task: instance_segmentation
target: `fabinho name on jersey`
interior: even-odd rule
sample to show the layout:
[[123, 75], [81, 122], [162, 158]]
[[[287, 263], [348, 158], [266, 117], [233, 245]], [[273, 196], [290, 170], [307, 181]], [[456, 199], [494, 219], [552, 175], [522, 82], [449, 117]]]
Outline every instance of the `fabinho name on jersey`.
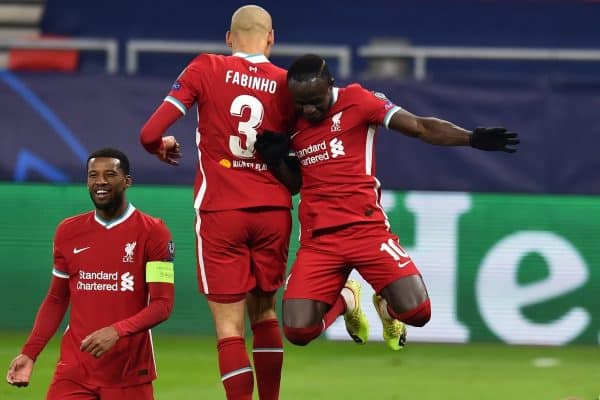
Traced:
[[228, 83], [248, 88], [253, 90], [257, 90], [273, 94], [277, 91], [277, 82], [273, 80], [262, 77], [258, 77], [245, 74], [238, 71], [226, 70], [225, 82]]

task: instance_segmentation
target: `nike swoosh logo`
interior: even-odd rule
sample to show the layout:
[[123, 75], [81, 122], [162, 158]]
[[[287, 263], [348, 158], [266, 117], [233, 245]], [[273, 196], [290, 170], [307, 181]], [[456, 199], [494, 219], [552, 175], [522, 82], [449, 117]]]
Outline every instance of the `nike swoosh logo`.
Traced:
[[83, 248], [79, 248], [81, 249], [75, 248], [73, 248], [73, 254], [78, 254], [90, 248], [91, 247], [85, 247]]
[[398, 268], [402, 268], [411, 263], [412, 263], [412, 260], [409, 260], [403, 263], [398, 263]]

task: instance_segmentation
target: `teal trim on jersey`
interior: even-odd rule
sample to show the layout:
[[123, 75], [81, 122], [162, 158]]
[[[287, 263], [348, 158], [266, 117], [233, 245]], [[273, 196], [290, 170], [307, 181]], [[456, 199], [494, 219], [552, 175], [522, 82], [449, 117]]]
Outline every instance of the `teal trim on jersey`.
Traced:
[[110, 221], [106, 221], [102, 219], [98, 216], [96, 210], [94, 213], [94, 217], [96, 221], [107, 229], [110, 229], [118, 225], [128, 219], [133, 213], [136, 209], [130, 202], [126, 210], [121, 216], [114, 220]]
[[232, 55], [234, 56], [244, 58], [248, 61], [254, 63], [261, 63], [270, 62], [267, 57], [263, 54], [258, 53], [252, 54], [250, 54], [242, 52], [237, 52]]
[[401, 109], [401, 107], [397, 106], [396, 106], [389, 110], [384, 119], [383, 123], [385, 127], [389, 129], [389, 123], [394, 113]]
[[61, 271], [57, 269], [54, 267], [52, 271], [52, 274], [57, 277], [60, 278], [67, 279], [69, 278], [69, 274]]
[[172, 96], [168, 96], [163, 100], [172, 104], [181, 111], [184, 116], [187, 112], [187, 110], [184, 104], [179, 101], [179, 100]]

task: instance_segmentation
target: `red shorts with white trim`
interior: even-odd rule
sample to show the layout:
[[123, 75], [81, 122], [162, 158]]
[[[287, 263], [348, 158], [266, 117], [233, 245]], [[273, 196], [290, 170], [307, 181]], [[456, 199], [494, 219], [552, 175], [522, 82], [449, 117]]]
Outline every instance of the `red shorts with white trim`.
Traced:
[[207, 212], [200, 211], [196, 216], [196, 242], [198, 283], [200, 292], [209, 295], [230, 295], [245, 294], [256, 288], [266, 292], [276, 291], [282, 284], [285, 276], [291, 228], [291, 214], [288, 208], [258, 208]]
[[303, 237], [297, 256], [286, 282], [283, 299], [308, 299], [320, 301], [329, 304], [334, 304], [350, 273], [354, 269], [378, 292], [397, 279], [420, 273], [410, 257], [399, 244], [398, 237], [389, 231], [383, 224], [355, 224], [309, 238]]

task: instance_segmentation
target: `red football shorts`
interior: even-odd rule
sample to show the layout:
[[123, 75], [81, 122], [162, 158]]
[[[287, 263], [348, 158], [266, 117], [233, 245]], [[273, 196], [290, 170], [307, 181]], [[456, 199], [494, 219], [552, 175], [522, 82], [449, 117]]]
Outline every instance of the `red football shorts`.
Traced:
[[410, 257], [399, 244], [398, 237], [389, 231], [383, 224], [355, 224], [309, 238], [303, 236], [302, 241], [286, 283], [283, 299], [311, 299], [330, 304], [334, 303], [345, 283], [352, 269], [356, 269], [365, 280], [378, 292], [389, 284], [398, 279], [420, 273]]
[[255, 288], [268, 292], [276, 291], [282, 285], [286, 269], [291, 226], [291, 214], [289, 209], [281, 208], [262, 208], [258, 209], [233, 210], [208, 212], [199, 211], [196, 215], [196, 240], [198, 283], [200, 292], [209, 295], [236, 295], [248, 293]]
[[99, 398], [103, 400], [154, 400], [152, 382], [138, 385], [119, 388], [111, 388], [92, 386], [67, 379], [59, 378], [54, 377], [47, 394], [46, 400], [96, 400]]

